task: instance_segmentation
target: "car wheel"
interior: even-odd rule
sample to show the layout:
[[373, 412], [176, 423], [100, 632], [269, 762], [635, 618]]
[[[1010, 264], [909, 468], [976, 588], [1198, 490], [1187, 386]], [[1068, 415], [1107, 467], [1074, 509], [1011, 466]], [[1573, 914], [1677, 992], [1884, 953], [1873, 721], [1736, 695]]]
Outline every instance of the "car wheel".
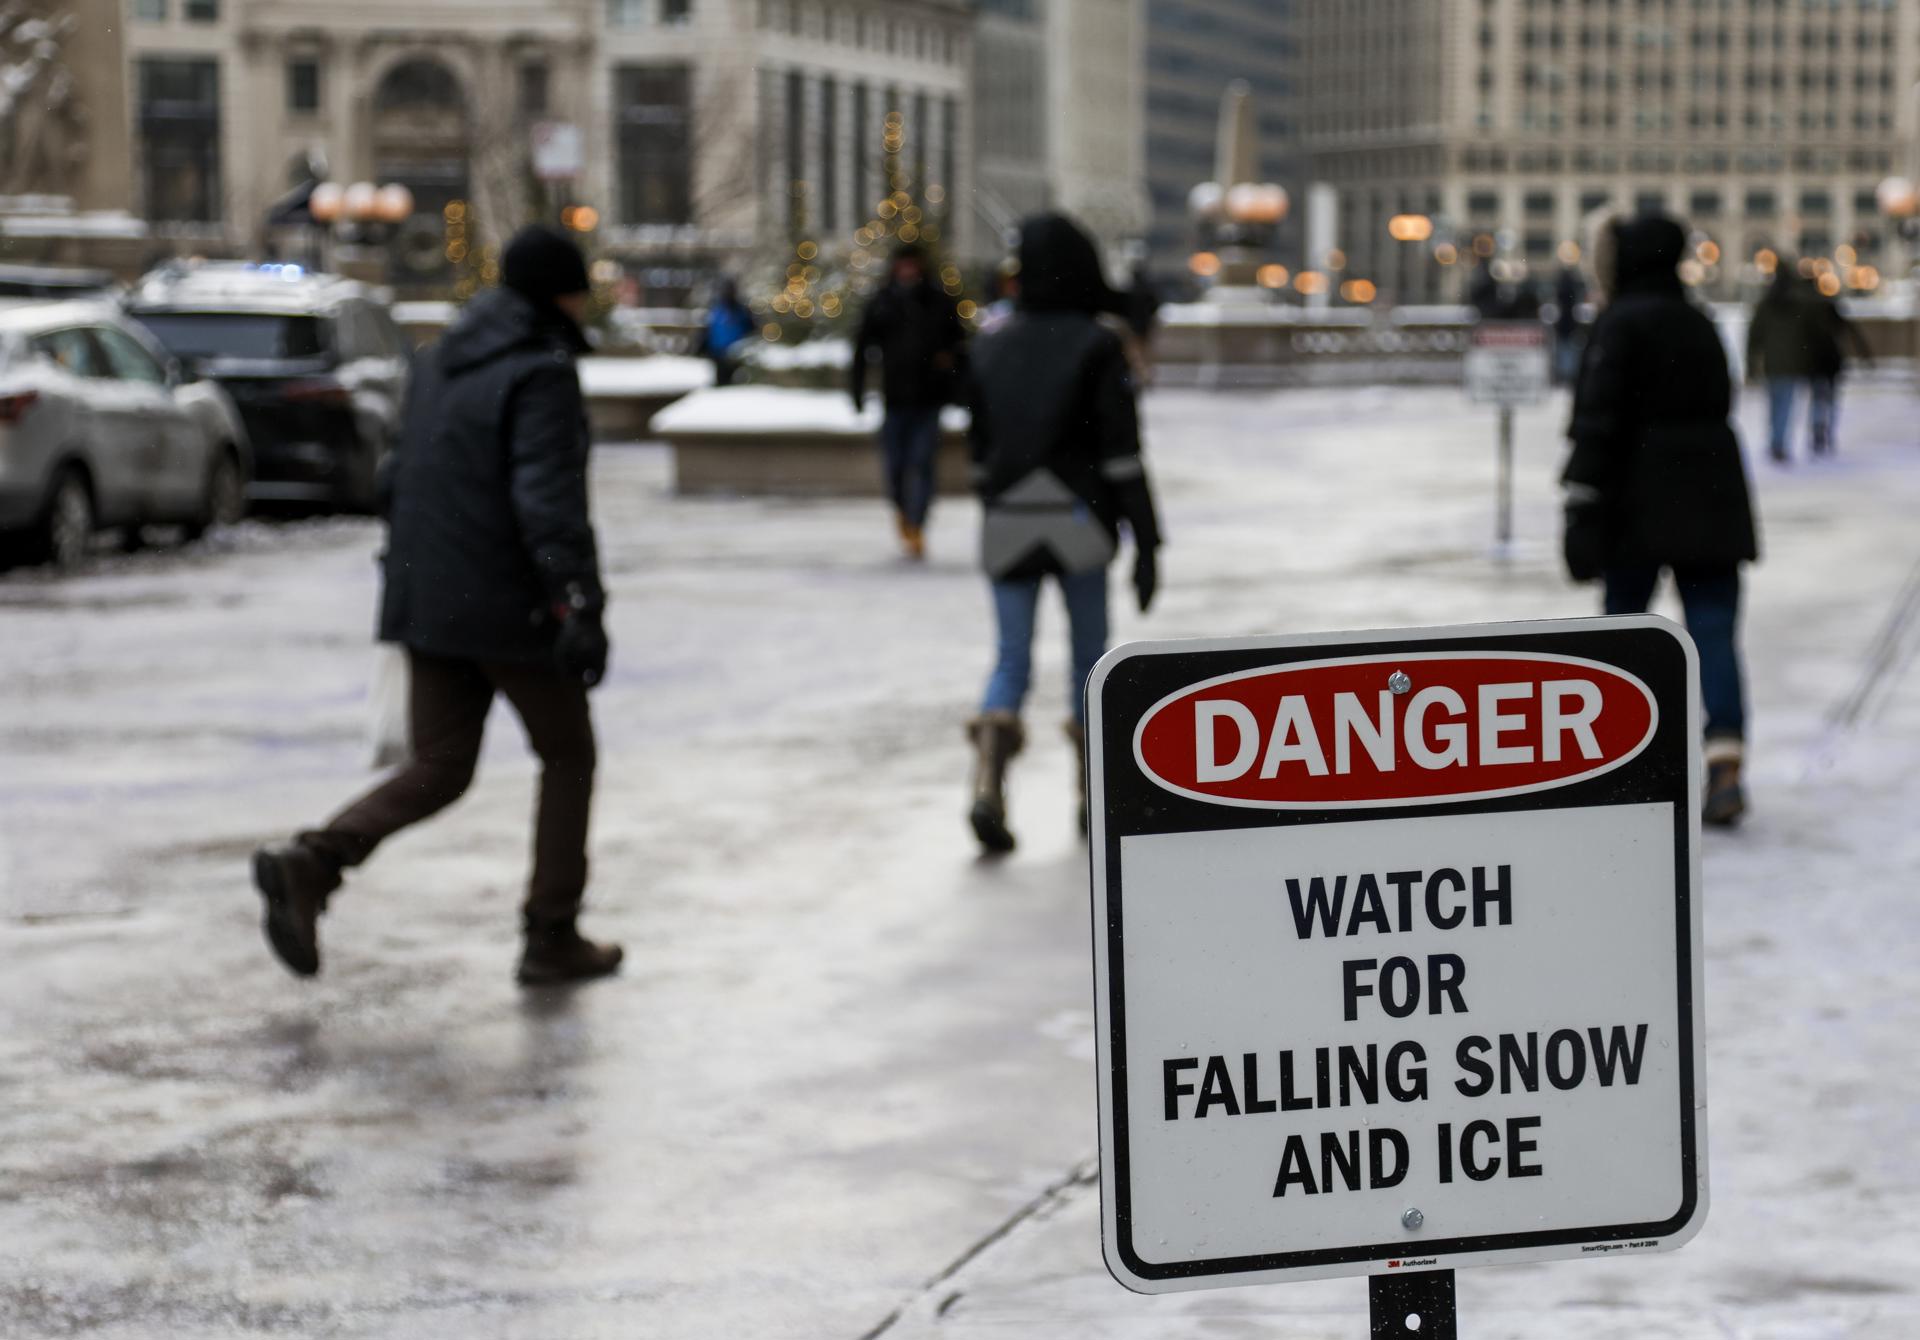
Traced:
[[231, 448], [221, 448], [208, 475], [200, 514], [186, 529], [188, 540], [197, 539], [210, 528], [235, 525], [244, 519], [247, 510], [245, 486], [237, 459]]
[[67, 468], [57, 476], [40, 524], [37, 547], [39, 558], [62, 570], [78, 567], [89, 551], [95, 529], [95, 512], [90, 490], [85, 478], [77, 469]]

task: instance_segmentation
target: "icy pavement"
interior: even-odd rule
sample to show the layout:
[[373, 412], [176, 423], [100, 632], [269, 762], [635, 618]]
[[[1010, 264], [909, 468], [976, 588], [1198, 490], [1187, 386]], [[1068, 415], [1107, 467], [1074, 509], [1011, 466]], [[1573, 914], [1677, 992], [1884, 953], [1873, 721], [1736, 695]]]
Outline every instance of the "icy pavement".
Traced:
[[[963, 722], [988, 664], [989, 610], [970, 561], [973, 509], [943, 505], [924, 571], [897, 563], [877, 504], [675, 501], [656, 449], [599, 452], [596, 502], [611, 573], [615, 670], [595, 701], [603, 742], [591, 928], [626, 941], [627, 975], [566, 997], [526, 997], [510, 984], [532, 769], [510, 716], [497, 717], [480, 781], [456, 810], [390, 844], [333, 903], [318, 982], [288, 979], [260, 943], [243, 861], [252, 844], [322, 817], [369, 780], [363, 736], [377, 530], [360, 522], [249, 528], [187, 552], [105, 560], [84, 577], [0, 576], [0, 1214], [0, 1336], [819, 1337], [1092, 1340], [1363, 1336], [1360, 1280], [1143, 1299], [1120, 1290], [1099, 1265], [1086, 876], [1070, 813], [1060, 612], [1048, 606], [1032, 746], [1014, 777], [1018, 856], [978, 864], [963, 823]], [[1920, 701], [1920, 442], [1912, 394], [1891, 384], [1853, 394], [1839, 462], [1759, 474], [1768, 559], [1752, 575], [1748, 640], [1755, 722], [1752, 822], [1706, 848], [1711, 1212], [1701, 1238], [1673, 1256], [1462, 1272], [1461, 1316], [1472, 1337], [1797, 1339], [1920, 1335], [1920, 1076], [1915, 1072]], [[1147, 417], [1169, 534], [1163, 607], [1117, 618], [1119, 636], [1301, 631], [1589, 612], [1593, 594], [1564, 585], [1552, 554], [1560, 405], [1520, 416], [1519, 555], [1491, 560], [1493, 421], [1450, 390], [1155, 395]]]

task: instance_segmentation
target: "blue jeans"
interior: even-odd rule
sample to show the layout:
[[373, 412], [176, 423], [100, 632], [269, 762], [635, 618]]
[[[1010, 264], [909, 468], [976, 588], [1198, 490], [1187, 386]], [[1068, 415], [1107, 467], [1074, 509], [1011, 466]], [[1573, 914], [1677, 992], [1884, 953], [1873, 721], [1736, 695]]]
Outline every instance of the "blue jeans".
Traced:
[[1790, 377], [1769, 377], [1765, 383], [1769, 410], [1769, 450], [1773, 458], [1783, 460], [1788, 457], [1791, 421], [1798, 388], [1798, 380]]
[[885, 466], [888, 495], [907, 525], [923, 529], [933, 500], [940, 430], [938, 406], [888, 406], [883, 417], [880, 436]]
[[[1020, 713], [1031, 684], [1032, 646], [1043, 579], [1037, 578], [992, 581], [991, 590], [998, 632], [998, 651], [981, 706], [982, 710]], [[1082, 573], [1058, 576], [1068, 615], [1071, 655], [1070, 698], [1076, 722], [1085, 723], [1085, 686], [1094, 664], [1105, 651], [1108, 632], [1107, 577], [1105, 566]]]
[[1810, 408], [1809, 415], [1812, 449], [1817, 454], [1823, 454], [1832, 449], [1834, 431], [1837, 419], [1837, 379], [1830, 377], [1814, 377], [1810, 382]]
[[[1674, 578], [1683, 607], [1685, 623], [1698, 648], [1706, 738], [1743, 739], [1745, 729], [1745, 706], [1737, 634], [1741, 578], [1737, 564], [1676, 568]], [[1659, 565], [1616, 565], [1605, 572], [1604, 612], [1610, 615], [1646, 612], [1661, 573]]]

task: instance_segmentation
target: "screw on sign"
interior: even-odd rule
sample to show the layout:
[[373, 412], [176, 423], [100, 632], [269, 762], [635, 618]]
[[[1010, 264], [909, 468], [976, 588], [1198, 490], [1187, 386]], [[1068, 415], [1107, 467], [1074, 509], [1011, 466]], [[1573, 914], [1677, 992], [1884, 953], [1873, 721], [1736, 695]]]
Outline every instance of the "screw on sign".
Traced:
[[1641, 616], [1298, 637], [1129, 644], [1102, 660], [1088, 687], [1104, 1257], [1119, 1282], [1144, 1292], [1368, 1274], [1375, 1335], [1452, 1336], [1455, 1267], [1671, 1250], [1698, 1231], [1707, 1205], [1698, 866], [1699, 708], [1694, 647], [1667, 620]]

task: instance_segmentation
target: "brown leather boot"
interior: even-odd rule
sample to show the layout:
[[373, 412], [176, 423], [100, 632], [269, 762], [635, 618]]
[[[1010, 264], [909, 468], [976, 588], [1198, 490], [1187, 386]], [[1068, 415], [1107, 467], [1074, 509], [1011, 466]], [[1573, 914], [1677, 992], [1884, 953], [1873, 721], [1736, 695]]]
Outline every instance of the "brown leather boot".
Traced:
[[1706, 742], [1705, 751], [1707, 774], [1702, 815], [1703, 822], [1711, 826], [1730, 827], [1738, 823], [1747, 809], [1742, 781], [1743, 743], [1736, 739], [1711, 739]]
[[516, 980], [523, 986], [559, 985], [603, 977], [617, 972], [624, 958], [623, 948], [616, 944], [599, 944], [579, 935], [574, 918], [548, 920], [529, 915], [524, 919], [525, 945], [516, 973]]
[[1024, 745], [1024, 733], [1020, 721], [1010, 712], [990, 711], [968, 723], [967, 733], [975, 751], [970, 822], [983, 850], [991, 854], [1004, 854], [1013, 850], [1016, 842], [1007, 825], [1005, 787], [1007, 766]]
[[326, 908], [329, 894], [341, 884], [339, 867], [325, 856], [298, 842], [255, 851], [252, 860], [253, 881], [265, 901], [263, 929], [271, 948], [289, 970], [300, 976], [314, 976], [321, 970], [316, 921]]

